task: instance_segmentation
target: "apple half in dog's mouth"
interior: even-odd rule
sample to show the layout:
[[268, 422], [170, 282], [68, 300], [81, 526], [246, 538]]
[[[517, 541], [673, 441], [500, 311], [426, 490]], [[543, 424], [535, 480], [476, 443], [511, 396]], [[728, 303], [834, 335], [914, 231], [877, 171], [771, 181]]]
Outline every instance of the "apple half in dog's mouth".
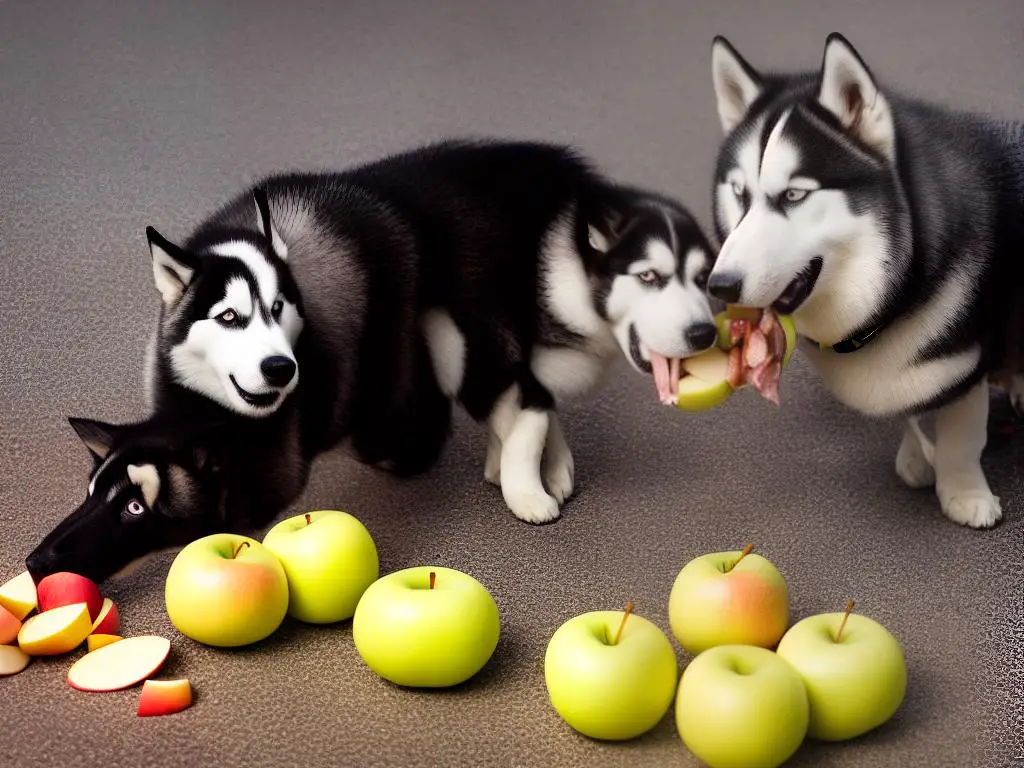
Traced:
[[718, 406], [733, 394], [734, 389], [729, 380], [728, 372], [730, 355], [717, 347], [713, 347], [697, 355], [683, 360], [681, 364], [682, 374], [677, 383], [675, 404], [680, 410], [695, 412], [705, 411]]

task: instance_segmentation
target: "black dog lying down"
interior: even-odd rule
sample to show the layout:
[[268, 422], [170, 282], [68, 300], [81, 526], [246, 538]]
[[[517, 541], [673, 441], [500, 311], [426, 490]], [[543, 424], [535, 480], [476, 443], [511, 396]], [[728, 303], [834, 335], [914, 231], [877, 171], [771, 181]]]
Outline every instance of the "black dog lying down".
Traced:
[[710, 245], [686, 209], [664, 196], [614, 184], [566, 148], [531, 143], [447, 142], [337, 174], [276, 176], [265, 180], [218, 211], [180, 247], [149, 229], [154, 279], [162, 298], [159, 327], [146, 363], [154, 415], [139, 424], [117, 426], [79, 419], [71, 422], [96, 460], [85, 502], [42, 541], [26, 562], [34, 578], [65, 569], [101, 581], [138, 558], [219, 531], [250, 531], [268, 523], [302, 493], [313, 458], [348, 439], [360, 460], [405, 476], [433, 467], [448, 437], [453, 399], [490, 430], [485, 476], [501, 488], [508, 507], [520, 519], [536, 523], [554, 520], [573, 489], [574, 464], [555, 412], [560, 400], [592, 391], [620, 356], [642, 373], [713, 345], [716, 331], [704, 289], [713, 258]]

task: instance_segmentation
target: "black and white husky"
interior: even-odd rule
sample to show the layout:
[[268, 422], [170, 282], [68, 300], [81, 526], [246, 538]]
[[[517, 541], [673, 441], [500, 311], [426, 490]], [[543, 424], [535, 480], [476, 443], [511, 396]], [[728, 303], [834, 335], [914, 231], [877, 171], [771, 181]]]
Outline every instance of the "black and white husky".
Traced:
[[[820, 71], [795, 74], [761, 74], [723, 38], [715, 38], [712, 50], [713, 81], [724, 139], [719, 153], [713, 188], [715, 225], [722, 246], [709, 282], [709, 293], [728, 302], [792, 312], [805, 353], [837, 399], [866, 415], [907, 417], [908, 424], [896, 458], [896, 472], [910, 487], [934, 487], [946, 516], [972, 527], [991, 527], [1002, 515], [998, 497], [993, 495], [979, 462], [986, 442], [990, 382], [1008, 386], [1017, 405], [1024, 396], [1024, 337], [1024, 126], [951, 111], [900, 95], [880, 85], [856, 51], [841, 35], [828, 37]], [[918, 419], [934, 415], [935, 441], [925, 436]]]
[[[74, 426], [93, 453], [96, 464], [86, 505], [101, 509], [129, 501], [164, 519], [160, 533], [117, 554], [74, 566], [111, 574], [143, 550], [176, 545], [195, 536], [195, 517], [214, 527], [257, 527], [270, 520], [302, 491], [312, 459], [346, 439], [361, 460], [405, 476], [432, 467], [447, 440], [453, 400], [490, 431], [484, 476], [500, 487], [509, 509], [521, 520], [540, 524], [555, 519], [574, 488], [574, 463], [555, 412], [562, 401], [592, 391], [621, 356], [642, 373], [713, 345], [716, 332], [705, 288], [714, 252], [690, 213], [666, 196], [610, 182], [568, 148], [529, 142], [452, 141], [428, 146], [337, 174], [273, 175], [225, 205], [178, 247], [151, 228], [147, 233], [162, 311], [145, 365], [154, 419], [130, 428], [77, 420]], [[53, 552], [90, 549], [87, 520], [105, 515], [81, 509], [53, 533], [29, 562], [33, 574], [61, 566]], [[158, 448], [171, 423], [173, 440]], [[180, 521], [180, 535], [167, 533]]]

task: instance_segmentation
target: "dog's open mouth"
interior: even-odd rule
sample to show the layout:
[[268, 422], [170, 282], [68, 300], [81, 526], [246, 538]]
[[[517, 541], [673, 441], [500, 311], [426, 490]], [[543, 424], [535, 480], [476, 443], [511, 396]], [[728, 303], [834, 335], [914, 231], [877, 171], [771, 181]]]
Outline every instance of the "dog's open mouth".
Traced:
[[822, 271], [823, 261], [822, 257], [816, 256], [808, 264], [789, 284], [784, 291], [772, 305], [772, 309], [779, 314], [790, 314], [798, 308], [811, 294]]
[[659, 399], [664, 404], [671, 404], [675, 402], [680, 376], [680, 368], [681, 362], [679, 358], [668, 358], [657, 353], [652, 350], [647, 350], [649, 359], [645, 358], [641, 349], [641, 344], [635, 327], [631, 326], [629, 331], [630, 337], [630, 354], [634, 362], [639, 369], [654, 376]]
[[265, 408], [270, 406], [277, 402], [279, 396], [279, 392], [259, 393], [253, 393], [246, 390], [239, 385], [233, 375], [229, 375], [230, 380], [241, 398], [248, 404], [257, 408]]

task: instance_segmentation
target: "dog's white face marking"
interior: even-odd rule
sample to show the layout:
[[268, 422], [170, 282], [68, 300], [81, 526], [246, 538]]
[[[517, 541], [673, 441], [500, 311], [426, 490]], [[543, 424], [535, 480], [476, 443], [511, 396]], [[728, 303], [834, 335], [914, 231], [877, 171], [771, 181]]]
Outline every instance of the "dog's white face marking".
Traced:
[[[605, 321], [595, 308], [590, 282], [574, 243], [570, 222], [563, 217], [553, 224], [546, 235], [542, 248], [541, 262], [544, 275], [544, 298], [546, 307], [557, 321], [572, 331], [595, 341], [601, 348], [614, 350], [615, 344]], [[601, 250], [607, 247], [607, 243], [599, 233], [591, 227], [590, 236], [592, 246]]]
[[276, 270], [255, 247], [245, 242], [229, 242], [214, 247], [213, 253], [242, 261], [256, 286], [241, 276], [230, 280], [225, 287], [223, 298], [213, 304], [206, 318], [193, 322], [184, 341], [171, 349], [170, 356], [173, 371], [179, 382], [244, 415], [261, 416], [272, 413], [297, 386], [299, 371], [283, 387], [270, 383], [261, 368], [263, 361], [273, 357], [282, 357], [295, 362], [293, 347], [304, 325], [296, 307], [280, 293]]
[[447, 311], [435, 309], [426, 313], [424, 319], [424, 332], [430, 352], [437, 381], [443, 393], [450, 397], [454, 397], [461, 387], [464, 374], [466, 345], [464, 337]]
[[685, 357], [697, 352], [687, 340], [686, 331], [693, 326], [713, 322], [710, 305], [704, 291], [694, 280], [711, 265], [707, 256], [700, 248], [693, 248], [685, 254], [683, 277], [679, 276], [678, 257], [663, 240], [653, 239], [647, 244], [645, 257], [631, 265], [627, 274], [615, 277], [606, 300], [607, 313], [620, 348], [635, 367], [631, 348], [631, 334], [635, 331], [639, 341], [641, 355], [647, 360], [652, 351], [669, 358]]
[[130, 481], [140, 489], [147, 506], [153, 507], [159, 495], [161, 484], [159, 474], [155, 466], [151, 464], [144, 464], [140, 465], [130, 464], [127, 467], [127, 474]]

